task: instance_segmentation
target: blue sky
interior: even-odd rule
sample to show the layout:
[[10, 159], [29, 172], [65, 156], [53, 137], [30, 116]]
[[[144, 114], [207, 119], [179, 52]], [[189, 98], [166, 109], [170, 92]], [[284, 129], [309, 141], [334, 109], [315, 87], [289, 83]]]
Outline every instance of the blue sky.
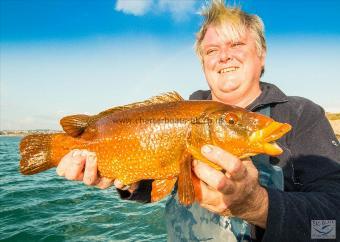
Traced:
[[[175, 0], [104, 0], [98, 1], [82, 0], [0, 0], [0, 66], [1, 98], [0, 129], [29, 129], [44, 128], [59, 129], [58, 120], [67, 114], [82, 113], [94, 114], [110, 107], [140, 100], [167, 91], [176, 90], [185, 97], [195, 90], [207, 88], [200, 64], [195, 55], [193, 49], [195, 34], [202, 20], [197, 12], [205, 1]], [[335, 0], [284, 1], [256, 0], [252, 1], [234, 1], [245, 10], [260, 15], [265, 23], [268, 48], [265, 74], [263, 80], [277, 85], [290, 95], [304, 96], [323, 106], [327, 111], [340, 112], [340, 57], [340, 27], [339, 22], [340, 2]]]

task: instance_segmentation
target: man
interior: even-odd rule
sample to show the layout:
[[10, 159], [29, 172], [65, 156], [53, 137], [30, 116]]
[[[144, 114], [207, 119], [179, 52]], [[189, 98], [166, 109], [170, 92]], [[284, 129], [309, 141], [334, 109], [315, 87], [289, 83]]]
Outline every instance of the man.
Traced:
[[[264, 71], [266, 52], [266, 46], [262, 21], [258, 16], [248, 14], [237, 8], [226, 7], [222, 1], [214, 1], [203, 13], [205, 20], [197, 36], [196, 49], [202, 65], [210, 90], [194, 92], [189, 99], [209, 99], [246, 108], [251, 111], [265, 113], [280, 122], [290, 123], [293, 127], [292, 131], [279, 140], [279, 144], [284, 150], [283, 154], [275, 158], [263, 157], [241, 160], [218, 147], [208, 144], [200, 150], [204, 156], [224, 169], [224, 172], [218, 171], [197, 160], [193, 160], [193, 171], [200, 180], [200, 185], [195, 188], [200, 189], [202, 197], [198, 204], [188, 207], [181, 206], [178, 202], [174, 191], [167, 203], [166, 212], [169, 240], [174, 241], [184, 240], [193, 241], [311, 241], [311, 220], [336, 220], [336, 229], [339, 236], [340, 220], [340, 159], [339, 144], [327, 120], [321, 107], [304, 98], [287, 96], [275, 86], [267, 83], [260, 82], [260, 78]], [[95, 155], [86, 151], [73, 151], [63, 158], [57, 169], [58, 174], [72, 180], [83, 180], [85, 184], [106, 188], [115, 183], [122, 198], [146, 202], [150, 200], [150, 181], [145, 181], [125, 187], [120, 182], [98, 177]]]

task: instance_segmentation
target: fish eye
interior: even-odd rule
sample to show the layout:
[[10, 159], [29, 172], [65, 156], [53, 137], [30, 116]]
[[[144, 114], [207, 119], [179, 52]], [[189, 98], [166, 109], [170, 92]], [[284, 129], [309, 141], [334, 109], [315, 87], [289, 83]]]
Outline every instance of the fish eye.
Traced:
[[238, 119], [237, 115], [236, 115], [232, 113], [228, 113], [224, 116], [226, 117], [224, 118], [227, 123], [231, 125], [233, 125], [237, 123]]

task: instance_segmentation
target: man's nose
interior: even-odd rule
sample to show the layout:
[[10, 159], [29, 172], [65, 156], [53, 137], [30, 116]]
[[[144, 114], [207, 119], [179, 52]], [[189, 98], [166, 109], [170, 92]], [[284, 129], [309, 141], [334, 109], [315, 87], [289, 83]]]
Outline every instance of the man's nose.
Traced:
[[231, 59], [232, 59], [231, 56], [230, 51], [229, 51], [225, 49], [223, 50], [221, 50], [219, 58], [220, 60], [220, 62], [226, 62]]

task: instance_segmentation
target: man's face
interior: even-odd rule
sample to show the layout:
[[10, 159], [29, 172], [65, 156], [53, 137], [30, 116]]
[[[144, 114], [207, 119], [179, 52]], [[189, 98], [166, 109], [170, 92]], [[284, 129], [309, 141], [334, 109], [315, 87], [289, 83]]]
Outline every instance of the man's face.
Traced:
[[209, 26], [201, 44], [203, 63], [203, 67], [206, 78], [214, 96], [221, 100], [225, 99], [226, 95], [238, 97], [245, 95], [252, 95], [254, 91], [259, 85], [260, 76], [262, 68], [264, 65], [265, 54], [264, 52], [260, 58], [256, 48], [255, 39], [249, 30], [244, 31], [244, 35], [242, 33], [237, 41], [231, 41], [227, 34], [222, 34], [220, 30], [213, 26]]

